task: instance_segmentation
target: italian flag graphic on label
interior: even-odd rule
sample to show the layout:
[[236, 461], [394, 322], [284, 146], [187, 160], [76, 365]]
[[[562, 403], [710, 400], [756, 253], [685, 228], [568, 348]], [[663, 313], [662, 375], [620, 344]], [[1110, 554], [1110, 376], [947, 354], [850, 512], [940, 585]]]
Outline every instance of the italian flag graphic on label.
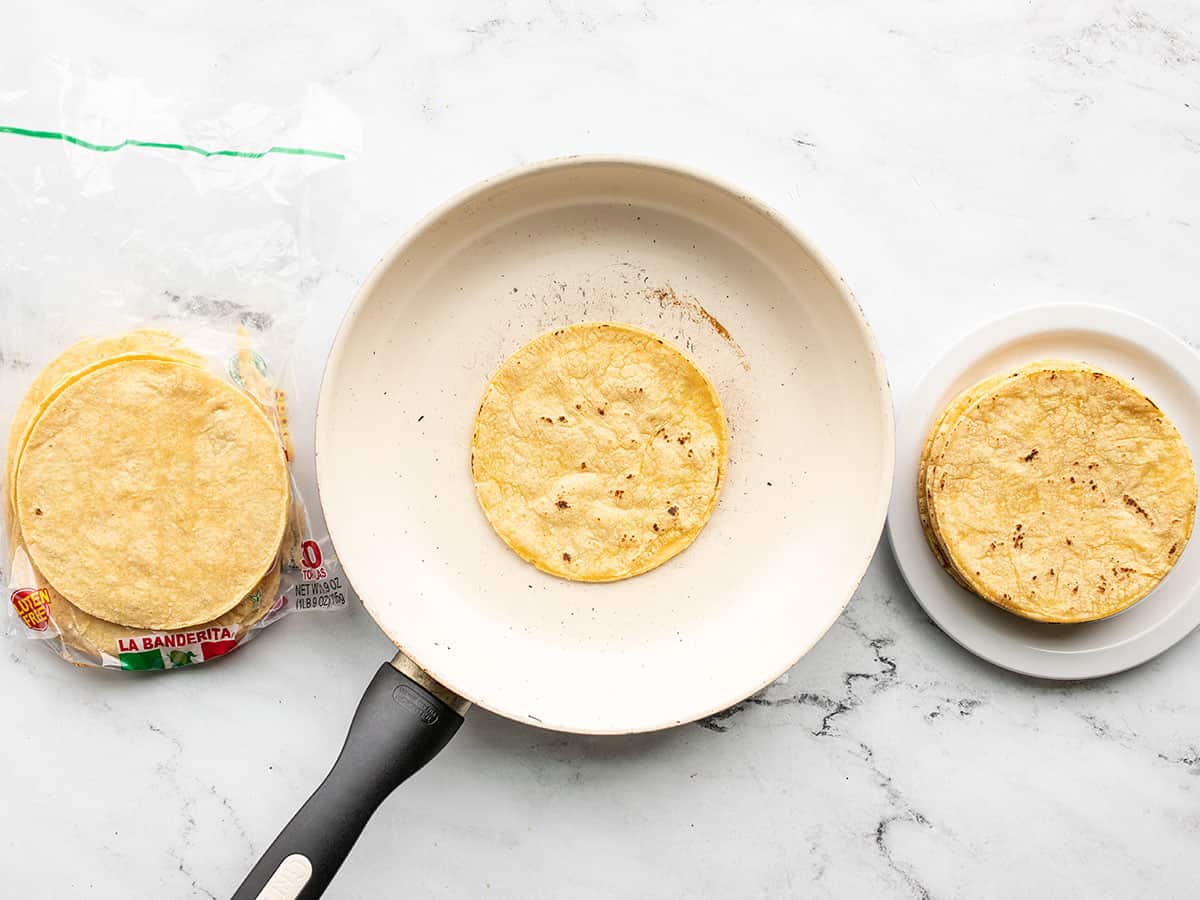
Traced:
[[196, 631], [161, 634], [149, 634], [119, 639], [117, 650], [121, 668], [127, 670], [144, 670], [176, 668], [206, 661], [225, 654], [236, 647], [240, 638], [239, 627], [210, 627]]

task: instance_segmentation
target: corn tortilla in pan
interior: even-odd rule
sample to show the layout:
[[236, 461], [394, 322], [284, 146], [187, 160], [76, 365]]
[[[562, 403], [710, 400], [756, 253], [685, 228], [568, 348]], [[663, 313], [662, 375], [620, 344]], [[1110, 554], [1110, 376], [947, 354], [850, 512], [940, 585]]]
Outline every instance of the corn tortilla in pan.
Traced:
[[573, 325], [535, 338], [507, 359], [491, 379], [476, 417], [471, 462], [478, 501], [491, 525], [514, 552], [541, 570], [567, 579], [596, 582], [612, 581], [644, 573], [669, 560], [692, 543], [714, 511], [727, 464], [729, 431], [715, 387], [686, 355], [655, 335], [628, 325], [592, 322]]

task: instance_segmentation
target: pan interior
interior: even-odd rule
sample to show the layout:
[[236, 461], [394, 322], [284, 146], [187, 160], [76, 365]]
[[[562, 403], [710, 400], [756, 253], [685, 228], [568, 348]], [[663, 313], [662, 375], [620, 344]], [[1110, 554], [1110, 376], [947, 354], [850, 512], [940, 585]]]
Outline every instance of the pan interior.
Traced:
[[[317, 469], [325, 513], [345, 569], [370, 612], [396, 643], [446, 686], [495, 712], [544, 727], [588, 733], [645, 731], [686, 722], [730, 705], [768, 683], [792, 665], [834, 622], [866, 568], [881, 528], [891, 479], [893, 444], [890, 395], [874, 343], [852, 299], [791, 231], [763, 209], [706, 180], [657, 165], [592, 159], [546, 164], [484, 185], [432, 216], [379, 265], [343, 323], [327, 367], [318, 414]], [[590, 319], [625, 322], [654, 332], [686, 349], [714, 382], [725, 406], [731, 431], [728, 477], [715, 513], [692, 547], [652, 573], [601, 585], [569, 582], [541, 573], [509, 551], [490, 527], [475, 502], [468, 456], [474, 414], [489, 376], [509, 354], [543, 331]]]

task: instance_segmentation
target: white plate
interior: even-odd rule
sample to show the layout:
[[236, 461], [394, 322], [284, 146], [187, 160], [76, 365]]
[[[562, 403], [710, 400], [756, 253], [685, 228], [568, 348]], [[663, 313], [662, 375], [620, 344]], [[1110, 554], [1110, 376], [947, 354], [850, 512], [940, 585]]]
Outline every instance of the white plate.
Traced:
[[1050, 679], [1083, 679], [1108, 675], [1146, 662], [1175, 644], [1200, 624], [1200, 541], [1191, 541], [1174, 569], [1148, 597], [1121, 614], [1098, 622], [1075, 625], [1053, 625], [1026, 620], [994, 607], [957, 585], [936, 561], [928, 547], [917, 515], [915, 482], [921, 452], [933, 419], [958, 392], [994, 373], [1044, 358], [1081, 359], [1129, 379], [1171, 417], [1195, 455], [1200, 448], [1200, 358], [1187, 344], [1145, 319], [1107, 307], [1073, 304], [1028, 308], [991, 323], [963, 339], [935, 364], [912, 393], [898, 425], [896, 474], [887, 529], [901, 572], [924, 610], [951, 638], [976, 655], [1009, 670]]

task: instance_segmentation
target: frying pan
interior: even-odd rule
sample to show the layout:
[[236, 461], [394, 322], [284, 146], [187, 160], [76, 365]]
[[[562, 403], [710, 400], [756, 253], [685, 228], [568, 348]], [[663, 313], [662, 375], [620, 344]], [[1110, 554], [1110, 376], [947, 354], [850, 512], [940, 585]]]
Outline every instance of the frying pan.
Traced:
[[[812, 647], [838, 617], [867, 567], [883, 524], [893, 471], [893, 417], [884, 366], [863, 315], [832, 268], [780, 216], [729, 187], [674, 166], [617, 158], [571, 158], [525, 168], [476, 186], [429, 216], [380, 263], [348, 309], [327, 362], [318, 406], [316, 460], [322, 505], [345, 572], [372, 616], [401, 651], [368, 686], [335, 767], [243, 882], [234, 899], [316, 897], [323, 891], [380, 801], [446, 745], [470, 703], [541, 728], [592, 734], [645, 732], [685, 723], [728, 707], [772, 682]], [[647, 574], [607, 585], [570, 582], [539, 572], [507, 549], [478, 509], [468, 464], [473, 418], [489, 376], [509, 354], [543, 331], [587, 320], [618, 321], [645, 328], [685, 348], [718, 387], [730, 425], [730, 463], [716, 513], [689, 550]]]

